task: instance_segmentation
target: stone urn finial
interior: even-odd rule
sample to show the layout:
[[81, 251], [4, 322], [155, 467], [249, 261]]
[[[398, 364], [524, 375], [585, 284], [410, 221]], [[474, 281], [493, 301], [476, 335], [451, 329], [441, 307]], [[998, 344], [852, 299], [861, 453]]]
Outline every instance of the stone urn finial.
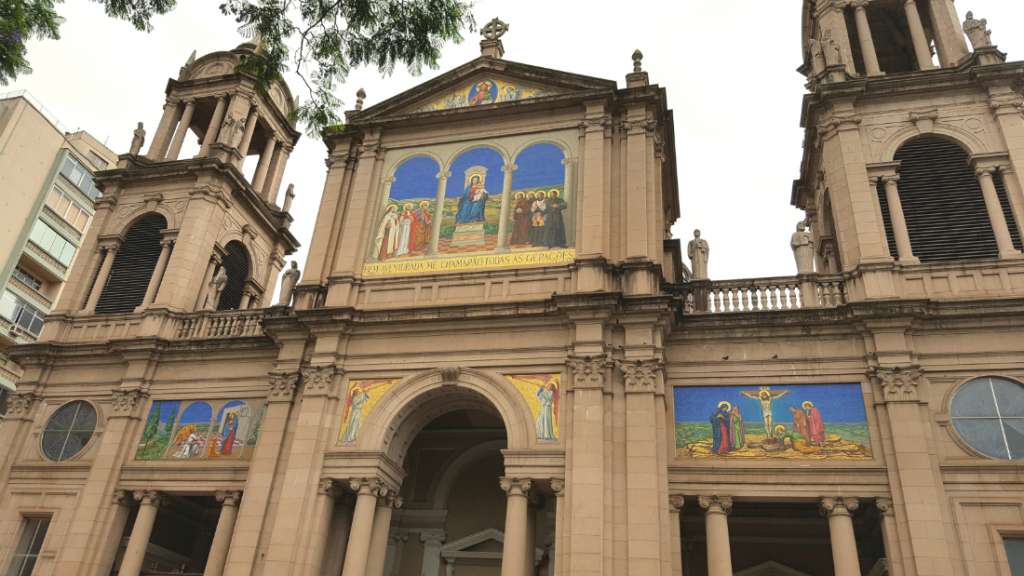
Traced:
[[363, 109], [364, 101], [366, 97], [365, 89], [361, 88], [357, 90], [356, 96], [357, 98], [355, 106], [355, 110], [360, 111]]
[[642, 66], [643, 54], [638, 48], [632, 53], [633, 69], [633, 73], [642, 73]]

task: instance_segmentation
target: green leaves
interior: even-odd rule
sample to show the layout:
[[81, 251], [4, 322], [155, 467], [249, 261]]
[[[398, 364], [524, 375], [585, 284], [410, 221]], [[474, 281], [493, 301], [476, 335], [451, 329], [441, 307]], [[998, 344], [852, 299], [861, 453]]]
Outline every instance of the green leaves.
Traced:
[[59, 39], [59, 27], [62, 21], [54, 9], [55, 0], [2, 0], [0, 4], [0, 85], [6, 85], [19, 75], [32, 72], [27, 59], [26, 41], [32, 38], [40, 38]]
[[[475, 30], [475, 22], [470, 12], [471, 2], [462, 0], [224, 0], [220, 7], [221, 12], [235, 19], [242, 34], [259, 44], [256, 53], [244, 59], [237, 70], [255, 78], [258, 90], [265, 91], [293, 66], [307, 93], [292, 119], [305, 125], [312, 136], [340, 123], [341, 102], [334, 92], [354, 67], [373, 65], [384, 74], [390, 74], [399, 63], [418, 75], [424, 67], [435, 68], [445, 42], [461, 42], [463, 29]], [[25, 42], [32, 37], [58, 39], [61, 19], [53, 8], [57, 0], [0, 0], [0, 85], [31, 71], [26, 56]], [[103, 5], [108, 16], [129, 22], [137, 30], [150, 31], [152, 18], [175, 9], [176, 0], [93, 0]]]

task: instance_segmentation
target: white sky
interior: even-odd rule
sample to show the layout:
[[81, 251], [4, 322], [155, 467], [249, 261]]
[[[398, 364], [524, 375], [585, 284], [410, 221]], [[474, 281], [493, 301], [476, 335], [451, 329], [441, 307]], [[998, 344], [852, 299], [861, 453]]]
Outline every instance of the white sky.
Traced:
[[[511, 25], [504, 39], [505, 59], [624, 82], [634, 48], [642, 49], [651, 81], [665, 87], [674, 112], [682, 215], [674, 234], [686, 241], [697, 226], [711, 245], [710, 276], [714, 279], [780, 276], [796, 273], [788, 239], [803, 214], [788, 205], [792, 180], [798, 176], [802, 142], [799, 118], [804, 79], [794, 70], [800, 65], [800, 0], [631, 0], [627, 3], [538, 0], [476, 0], [474, 12], [480, 26], [496, 15]], [[174, 77], [194, 48], [200, 55], [240, 44], [234, 20], [221, 15], [214, 0], [180, 0], [177, 10], [155, 20], [152, 34], [136, 32], [129, 24], [105, 17], [100, 4], [85, 0], [69, 0], [57, 8], [66, 18], [60, 41], [30, 42], [28, 55], [34, 71], [0, 91], [28, 89], [69, 129], [85, 129], [119, 153], [127, 152], [136, 121], [143, 121], [151, 137], [159, 121], [167, 78]], [[293, 231], [304, 247], [295, 255], [303, 263], [324, 182], [326, 149], [321, 141], [304, 136], [292, 155], [283, 183], [295, 182], [298, 195], [293, 208]], [[355, 71], [338, 92], [348, 108], [354, 104], [356, 89], [366, 88], [369, 106], [479, 56], [478, 36], [472, 33], [462, 44], [445, 47], [439, 69], [414, 77], [401, 70], [384, 78], [374, 69]], [[1021, 32], [1024, 3], [1001, 0], [960, 0], [958, 8], [988, 19], [996, 43], [1013, 58], [1024, 56], [1024, 37]], [[287, 76], [294, 93], [304, 95], [297, 77]]]

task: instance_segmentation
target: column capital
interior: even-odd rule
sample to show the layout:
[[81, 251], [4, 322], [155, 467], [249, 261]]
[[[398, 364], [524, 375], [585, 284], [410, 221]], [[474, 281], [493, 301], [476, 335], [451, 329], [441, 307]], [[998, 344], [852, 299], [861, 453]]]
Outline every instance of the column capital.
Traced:
[[706, 514], [711, 514], [715, 513], [724, 514], [729, 514], [733, 506], [733, 497], [712, 495], [713, 496], [699, 496], [698, 501], [701, 508], [704, 509]]
[[444, 170], [437, 173], [435, 176], [438, 180], [446, 180], [452, 176], [452, 175], [451, 171]]
[[605, 355], [595, 357], [585, 356], [587, 357], [570, 356], [567, 360], [567, 364], [572, 372], [572, 387], [575, 389], [602, 389], [604, 386], [607, 370], [612, 365], [612, 361]]
[[562, 478], [551, 478], [549, 482], [552, 492], [558, 497], [563, 497], [565, 488], [565, 480]]
[[10, 396], [8, 402], [8, 411], [6, 415], [6, 419], [27, 419], [33, 409], [43, 397], [36, 392], [22, 392], [16, 393]]
[[107, 251], [115, 254], [119, 250], [122, 240], [118, 237], [107, 237], [105, 238], [101, 238], [97, 244], [98, 249]]
[[133, 493], [134, 499], [139, 502], [141, 506], [150, 506], [159, 507], [162, 496], [159, 491], [151, 490], [138, 490]]
[[992, 166], [987, 166], [983, 167], [976, 167], [975, 172], [978, 177], [991, 177], [996, 171], [996, 167]]
[[669, 512], [677, 514], [681, 512], [685, 505], [685, 496], [681, 494], [670, 494], [668, 499], [669, 505]]
[[532, 486], [532, 481], [529, 479], [503, 477], [499, 479], [499, 484], [502, 490], [508, 494], [508, 496], [527, 496]]
[[577, 159], [573, 157], [569, 157], [567, 156], [561, 161], [562, 165], [567, 167], [570, 166], [574, 165], [577, 161]]
[[888, 498], [877, 498], [875, 501], [876, 508], [878, 509], [882, 516], [894, 516], [893, 504], [892, 500]]
[[919, 398], [919, 391], [923, 384], [928, 383], [920, 366], [914, 365], [909, 366], [887, 367], [876, 367], [869, 370], [868, 377], [882, 388], [884, 402], [917, 402]]
[[121, 489], [117, 489], [112, 493], [111, 504], [115, 506], [129, 506], [132, 501], [132, 493], [129, 491]]
[[387, 507], [398, 510], [403, 506], [404, 502], [403, 498], [392, 492], [388, 491], [388, 494], [378, 499], [378, 506], [383, 507]]
[[828, 516], [848, 516], [859, 508], [859, 500], [855, 498], [843, 497], [824, 497], [821, 501], [821, 509], [823, 513]]
[[316, 395], [321, 395], [330, 393], [336, 380], [336, 376], [339, 372], [335, 365], [324, 365], [322, 366], [309, 366], [301, 370], [302, 378], [305, 388], [305, 394]]
[[241, 491], [216, 491], [215, 496], [216, 500], [222, 504], [222, 506], [231, 507], [237, 506], [241, 497]]
[[426, 544], [442, 545], [446, 540], [446, 532], [442, 529], [428, 529], [420, 532], [420, 541]]
[[112, 391], [112, 398], [111, 402], [114, 416], [130, 416], [141, 403], [149, 396], [148, 392], [140, 388], [132, 389], [118, 389]]
[[886, 175], [878, 176], [876, 179], [886, 185], [893, 183], [900, 183], [900, 174], [893, 174], [891, 175]]
[[624, 377], [625, 393], [656, 393], [660, 391], [660, 376], [663, 365], [659, 360], [652, 359], [633, 362], [623, 361], [616, 362]]
[[319, 480], [317, 487], [317, 494], [334, 497], [337, 491], [336, 487], [335, 480], [331, 478], [323, 478]]
[[515, 171], [519, 168], [516, 164], [509, 162], [510, 163], [505, 163], [502, 168], [503, 173], [510, 173]]
[[849, 5], [853, 7], [858, 10], [864, 10], [870, 2], [872, 0], [850, 0]]
[[381, 490], [387, 490], [379, 479], [375, 478], [356, 478], [348, 480], [350, 489], [358, 495], [372, 495], [376, 497], [382, 496]]
[[273, 372], [269, 374], [269, 380], [268, 401], [290, 402], [293, 398], [299, 375], [297, 372]]

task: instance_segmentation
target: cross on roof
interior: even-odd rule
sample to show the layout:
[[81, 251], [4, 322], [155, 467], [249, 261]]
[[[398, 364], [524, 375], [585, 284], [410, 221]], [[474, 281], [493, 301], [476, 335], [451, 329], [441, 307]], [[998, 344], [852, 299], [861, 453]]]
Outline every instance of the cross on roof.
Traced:
[[498, 40], [507, 32], [509, 28], [508, 24], [502, 21], [498, 18], [494, 18], [482, 28], [482, 35], [488, 40]]

